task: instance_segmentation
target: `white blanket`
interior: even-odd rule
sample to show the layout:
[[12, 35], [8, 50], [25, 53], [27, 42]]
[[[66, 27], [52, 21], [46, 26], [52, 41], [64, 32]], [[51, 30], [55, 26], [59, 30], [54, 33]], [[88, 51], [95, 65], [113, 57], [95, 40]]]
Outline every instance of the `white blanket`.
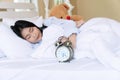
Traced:
[[[104, 18], [95, 18], [88, 21], [79, 29], [80, 31], [80, 32], [77, 37], [77, 46], [75, 50], [75, 59], [78, 59], [86, 57], [93, 59], [96, 58], [102, 63], [107, 66], [112, 67], [120, 71], [120, 49], [119, 51], [120, 45], [120, 23], [116, 21], [110, 19]], [[47, 39], [45, 40], [48, 40], [41, 45], [43, 46], [38, 47], [38, 49], [32, 55], [32, 57], [39, 58], [44, 57], [55, 58], [54, 52], [55, 50], [54, 43], [55, 41], [59, 36], [63, 35], [62, 31], [63, 30], [59, 28], [59, 30], [55, 29], [58, 31], [56, 32], [60, 32], [60, 34], [56, 34], [52, 32], [54, 35], [51, 36], [57, 36], [52, 38], [51, 40]], [[50, 32], [49, 29], [48, 32]], [[46, 36], [48, 36], [47, 34]], [[56, 39], [53, 39], [54, 38]]]
[[76, 58], [87, 57], [92, 58], [96, 58], [103, 64], [108, 67], [114, 67], [112, 68], [119, 70], [120, 72], [120, 23], [116, 21], [110, 19], [104, 18], [96, 18], [92, 19], [83, 25], [80, 30], [81, 31], [79, 35], [78, 36], [77, 43], [77, 47], [75, 55]]

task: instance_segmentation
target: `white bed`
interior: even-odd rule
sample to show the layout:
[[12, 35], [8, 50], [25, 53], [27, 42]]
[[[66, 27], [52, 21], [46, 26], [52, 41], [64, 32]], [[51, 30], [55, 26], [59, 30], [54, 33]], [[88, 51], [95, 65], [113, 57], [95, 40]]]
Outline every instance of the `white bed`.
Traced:
[[32, 59], [22, 60], [4, 60], [0, 62], [0, 76], [1, 80], [62, 80], [81, 80], [79, 79], [86, 80], [118, 80], [120, 79], [119, 74], [120, 76], [120, 73], [119, 72], [114, 70], [110, 68], [107, 68], [95, 60], [90, 60], [86, 58], [77, 61], [73, 61], [69, 63], [58, 63], [56, 60], [52, 59], [33, 60]]
[[[104, 65], [101, 60], [101, 56], [100, 59], [97, 55], [96, 57], [98, 57], [97, 59], [95, 58], [89, 59], [91, 58], [78, 58], [73, 60], [69, 63], [60, 63], [55, 59], [57, 58], [44, 57], [37, 59], [32, 58], [27, 55], [32, 53], [31, 47], [27, 47], [31, 44], [24, 41], [19, 38], [15, 38], [18, 37], [9, 31], [11, 30], [4, 31], [2, 29], [6, 30], [6, 29], [2, 28], [1, 30], [0, 28], [0, 37], [2, 36], [0, 43], [0, 47], [1, 53], [0, 55], [5, 53], [6, 56], [7, 54], [7, 58], [5, 57], [0, 58], [0, 80], [120, 80], [120, 74], [119, 70], [120, 70], [118, 62], [116, 61], [117, 62], [113, 65], [108, 64], [104, 63]], [[13, 16], [16, 20], [16, 16], [14, 15], [17, 15], [17, 18], [21, 18], [19, 19], [25, 18], [21, 15], [23, 15], [26, 17], [30, 17], [28, 18], [31, 22], [31, 17], [35, 17], [33, 18], [36, 19], [36, 15], [38, 17], [37, 13], [35, 11], [35, 14], [30, 12], [30, 16], [25, 16], [29, 14], [25, 14], [21, 12], [19, 13], [21, 14], [20, 16], [18, 12], [11, 16], [7, 15], [13, 13], [10, 9], [10, 12], [8, 13], [5, 12], [6, 16], [5, 14], [0, 12], [0, 18], [4, 20], [5, 18], [13, 18]], [[27, 6], [27, 5], [27, 4], [17, 3], [17, 5], [14, 3], [4, 3], [0, 3], [0, 7], [4, 8], [9, 7], [13, 8], [17, 6], [18, 6], [21, 8], [25, 8], [20, 5], [24, 6]], [[107, 47], [103, 47], [99, 42], [98, 44], [95, 40], [94, 45], [100, 46], [94, 50], [96, 51], [97, 50], [102, 51], [98, 53], [104, 53], [104, 50], [106, 51], [105, 53], [109, 53], [105, 50], [106, 48]], [[7, 25], [5, 23], [5, 21], [3, 25], [1, 21], [2, 26], [0, 26], [1, 27], [5, 26], [10, 26], [9, 22]], [[32, 7], [33, 10], [33, 4], [29, 4], [28, 3], [28, 7], [25, 7], [26, 8]], [[5, 32], [10, 32], [10, 33], [3, 36], [1, 34], [3, 33], [5, 34]], [[21, 49], [24, 45], [25, 49]], [[37, 18], [38, 21], [42, 19]], [[84, 27], [80, 29], [82, 30], [83, 28], [83, 31], [85, 27]], [[21, 44], [21, 41], [23, 41], [23, 44]], [[110, 57], [112, 60], [112, 57], [111, 56], [107, 56]], [[114, 67], [117, 65], [118, 64], [118, 67]], [[93, 37], [89, 36], [87, 36], [91, 38]], [[3, 37], [4, 38], [6, 39], [4, 41]], [[104, 55], [102, 56], [106, 58]], [[4, 36], [8, 36], [6, 37], [5, 38]], [[11, 5], [9, 6], [8, 6], [9, 4]], [[10, 21], [12, 19], [8, 20]], [[33, 21], [37, 22], [35, 20]], [[88, 24], [93, 24], [91, 23], [90, 23]], [[85, 32], [84, 30], [83, 34]], [[99, 39], [100, 38], [96, 39], [99, 40]], [[10, 40], [11, 42], [11, 43], [9, 42]], [[94, 46], [91, 47], [94, 48]], [[103, 27], [105, 26], [104, 24]], [[24, 58], [22, 57], [25, 56]], [[110, 62], [109, 60], [108, 63]], [[39, 23], [38, 25], [40, 25]], [[89, 29], [88, 27], [87, 29]], [[14, 50], [13, 48], [14, 46]], [[119, 34], [119, 31], [118, 32]], [[5, 42], [2, 42], [3, 41]], [[8, 46], [5, 46], [6, 45]], [[16, 57], [18, 58], [15, 58]], [[104, 58], [103, 59], [104, 61]], [[7, 6], [6, 5], [7, 4]]]

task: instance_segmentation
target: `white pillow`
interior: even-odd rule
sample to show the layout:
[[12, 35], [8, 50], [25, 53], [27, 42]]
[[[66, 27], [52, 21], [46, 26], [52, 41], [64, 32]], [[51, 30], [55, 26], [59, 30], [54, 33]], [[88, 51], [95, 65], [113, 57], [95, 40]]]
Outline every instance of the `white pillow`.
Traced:
[[39, 27], [41, 27], [43, 22], [43, 17], [41, 15], [40, 17], [38, 16], [34, 17], [28, 18], [3, 18], [3, 23], [7, 24], [9, 26], [14, 25], [17, 20], [24, 20], [32, 22], [38, 26]]
[[5, 55], [1, 49], [0, 50], [0, 58], [6, 57], [5, 56]]
[[7, 25], [3, 24], [1, 24], [0, 27], [0, 48], [4, 54], [5, 54], [7, 58], [24, 58], [29, 57], [29, 56], [33, 51], [31, 45], [32, 44], [26, 41], [21, 38], [18, 37]]

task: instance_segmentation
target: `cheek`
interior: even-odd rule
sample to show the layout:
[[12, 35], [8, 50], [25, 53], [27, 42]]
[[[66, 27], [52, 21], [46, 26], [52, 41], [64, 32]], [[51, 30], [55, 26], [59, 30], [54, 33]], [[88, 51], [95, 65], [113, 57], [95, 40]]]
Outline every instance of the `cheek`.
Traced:
[[39, 33], [40, 31], [40, 30], [36, 28], [35, 30], [34, 28], [34, 33]]
[[39, 30], [35, 31], [38, 33], [36, 34], [42, 35], [41, 31]]

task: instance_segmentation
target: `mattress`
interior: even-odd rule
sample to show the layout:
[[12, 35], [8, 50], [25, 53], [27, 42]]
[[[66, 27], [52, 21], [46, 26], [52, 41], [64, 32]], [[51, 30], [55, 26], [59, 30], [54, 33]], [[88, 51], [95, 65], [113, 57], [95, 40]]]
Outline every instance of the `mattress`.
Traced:
[[54, 59], [47, 59], [43, 58], [45, 59], [28, 59], [10, 60], [4, 59], [0, 60], [0, 79], [3, 80], [120, 80], [120, 72], [111, 68], [112, 67], [107, 67], [105, 66], [95, 59], [91, 59], [85, 58], [77, 60], [72, 60], [71, 62], [61, 63], [60, 63]]

